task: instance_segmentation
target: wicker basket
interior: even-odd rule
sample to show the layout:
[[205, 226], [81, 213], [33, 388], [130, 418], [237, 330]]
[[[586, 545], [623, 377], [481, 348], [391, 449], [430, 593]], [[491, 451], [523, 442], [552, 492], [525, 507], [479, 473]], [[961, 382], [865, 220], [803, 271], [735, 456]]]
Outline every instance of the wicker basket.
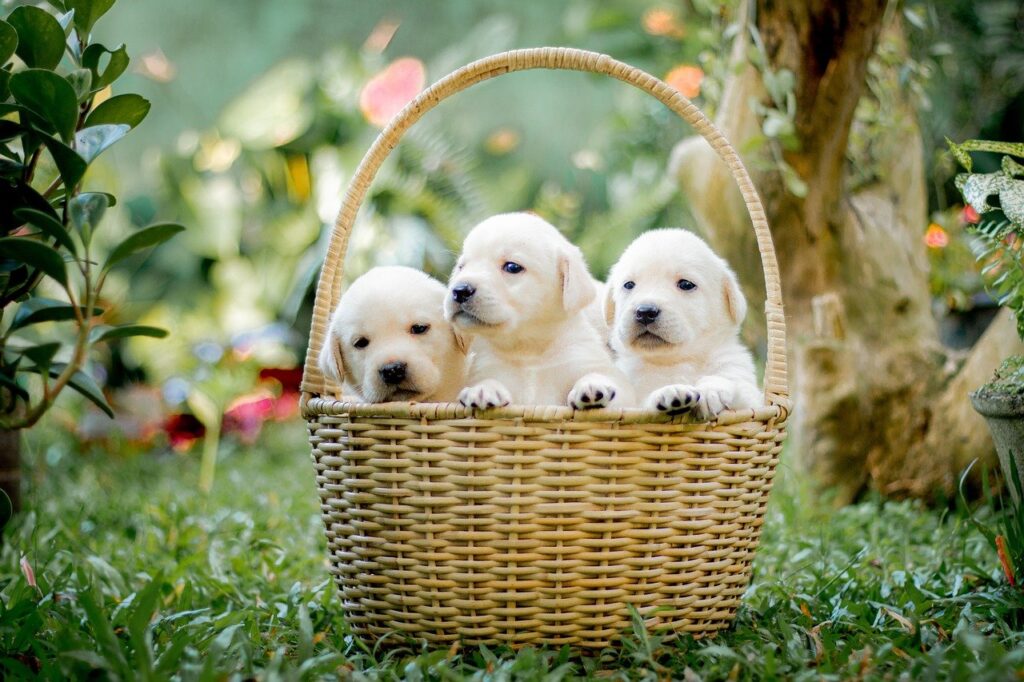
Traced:
[[[588, 648], [608, 646], [630, 623], [630, 604], [652, 624], [700, 637], [728, 627], [746, 588], [789, 412], [783, 311], [776, 258], [762, 205], [735, 150], [691, 102], [660, 80], [605, 55], [562, 47], [508, 51], [474, 62], [430, 86], [391, 121], [364, 157], [347, 191], [319, 281], [302, 388], [331, 566], [353, 631], [372, 641], [397, 632], [439, 645], [455, 642], [564, 645]], [[408, 128], [441, 100], [476, 83], [505, 73], [539, 68], [585, 71], [609, 75], [653, 95], [704, 136], [730, 168], [745, 199], [757, 238], [767, 285], [768, 354], [765, 379], [767, 408], [724, 413], [715, 422], [698, 424], [638, 410], [575, 411], [560, 406], [517, 406], [475, 413], [456, 404], [346, 403], [318, 370], [317, 360], [332, 309], [339, 299], [344, 252], [356, 213], [377, 170]]]

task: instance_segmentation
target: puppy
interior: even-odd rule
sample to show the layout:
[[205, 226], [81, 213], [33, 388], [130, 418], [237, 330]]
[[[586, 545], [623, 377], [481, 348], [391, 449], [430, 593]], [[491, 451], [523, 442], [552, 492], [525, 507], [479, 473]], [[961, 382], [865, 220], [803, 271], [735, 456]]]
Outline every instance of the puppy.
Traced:
[[725, 409], [745, 409], [760, 406], [764, 402], [757, 384], [753, 359], [737, 338], [747, 304], [731, 269], [700, 237], [681, 229], [662, 229], [644, 233], [627, 248], [609, 276], [605, 301], [605, 311], [619, 368], [632, 379], [638, 396], [645, 397], [642, 407], [671, 414], [693, 411], [699, 419], [709, 420]]
[[408, 267], [390, 266], [374, 268], [354, 281], [341, 298], [332, 316], [327, 336], [319, 358], [319, 365], [324, 375], [344, 384], [344, 392], [370, 403], [397, 401], [439, 402], [453, 401], [465, 383], [466, 348], [443, 315], [443, 302], [446, 296], [446, 286], [422, 272]]
[[477, 225], [469, 234], [449, 282], [449, 294], [444, 303], [445, 315], [461, 333], [473, 338], [473, 351], [469, 365], [469, 385], [458, 397], [464, 405], [481, 409], [511, 404], [567, 404], [577, 410], [632, 402], [632, 391], [626, 378], [616, 369], [601, 333], [585, 311], [597, 297], [599, 283], [591, 278], [581, 252], [548, 223], [533, 214], [515, 213], [494, 216]]

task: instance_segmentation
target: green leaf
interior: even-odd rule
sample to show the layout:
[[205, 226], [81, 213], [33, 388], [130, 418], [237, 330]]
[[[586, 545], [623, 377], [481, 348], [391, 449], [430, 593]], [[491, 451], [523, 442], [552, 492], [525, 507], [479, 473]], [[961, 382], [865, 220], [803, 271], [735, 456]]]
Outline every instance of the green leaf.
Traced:
[[115, 0], [65, 0], [64, 4], [67, 10], [74, 10], [74, 25], [83, 39], [89, 35], [96, 21], [106, 13], [114, 5]]
[[45, 135], [41, 138], [50, 153], [59, 171], [66, 189], [70, 191], [75, 187], [84, 175], [88, 164], [71, 148], [55, 138]]
[[972, 171], [972, 160], [968, 151], [960, 145], [955, 143], [947, 137], [946, 142], [952, 155], [957, 162], [968, 171]]
[[65, 34], [58, 21], [49, 12], [32, 6], [20, 6], [13, 10], [6, 21], [16, 30], [18, 37], [16, 53], [30, 68], [53, 69], [59, 64], [63, 55], [65, 43]]
[[75, 148], [77, 152], [87, 163], [91, 163], [101, 153], [123, 137], [130, 131], [131, 127], [125, 124], [102, 124], [80, 130], [75, 136]]
[[[84, 372], [80, 370], [74, 372], [68, 383], [70, 387], [94, 403], [110, 417], [114, 416], [113, 410], [107, 401], [102, 391], [93, 378]], [[56, 378], [67, 367], [67, 363], [55, 363], [47, 370], [50, 376]], [[39, 368], [29, 368], [25, 371], [35, 371], [40, 374]]]
[[9, 120], [0, 119], [0, 142], [5, 142], [19, 137], [24, 133], [24, 128], [17, 122]]
[[10, 59], [15, 54], [18, 44], [18, 34], [14, 27], [4, 20], [0, 19], [0, 66], [6, 65]]
[[69, 216], [72, 224], [80, 233], [85, 244], [89, 243], [105, 212], [109, 205], [108, 195], [101, 193], [82, 193], [73, 198], [69, 206]]
[[45, 233], [56, 240], [62, 246], [74, 255], [77, 255], [77, 249], [71, 235], [60, 221], [50, 214], [28, 208], [21, 208], [14, 211], [15, 216], [40, 229]]
[[122, 94], [110, 98], [99, 105], [90, 113], [85, 122], [85, 126], [93, 126], [103, 124], [124, 124], [134, 128], [145, 118], [150, 109], [150, 102], [138, 94]]
[[[85, 50], [82, 57], [82, 64], [93, 72], [94, 76], [92, 87], [94, 92], [102, 89], [114, 82], [126, 69], [130, 61], [124, 44], [112, 51], [101, 44], [95, 43], [88, 46]], [[101, 72], [99, 68], [100, 59], [104, 53], [110, 54], [110, 58], [105, 69]]]
[[75, 69], [65, 77], [75, 92], [77, 101], [80, 103], [85, 101], [91, 93], [92, 73], [89, 69]]
[[185, 229], [182, 225], [168, 223], [153, 225], [142, 229], [132, 234], [114, 248], [103, 267], [104, 271], [109, 270], [112, 266], [139, 251], [156, 246], [168, 240]]
[[122, 325], [114, 326], [103, 325], [93, 328], [90, 332], [89, 339], [90, 343], [97, 343], [114, 339], [132, 337], [143, 336], [153, 338], [164, 338], [169, 334], [166, 330], [156, 327], [141, 325]]
[[[20, 304], [10, 327], [10, 332], [37, 323], [66, 321], [76, 319], [74, 307], [62, 301], [41, 297], [33, 297]], [[103, 314], [103, 309], [93, 307], [93, 317]], [[79, 306], [78, 311], [84, 314], [85, 308]]]
[[61, 345], [59, 342], [51, 342], [18, 349], [16, 350], [41, 368], [48, 368]]
[[18, 228], [25, 222], [12, 214], [16, 210], [22, 208], [30, 208], [51, 215], [56, 219], [56, 214], [52, 206], [31, 186], [23, 183], [19, 180], [12, 184], [5, 182], [0, 182], [0, 231], [7, 233]]
[[64, 261], [60, 254], [50, 246], [35, 240], [17, 237], [0, 238], [0, 252], [6, 257], [21, 261], [51, 277], [62, 284], [67, 284], [67, 275]]
[[14, 514], [13, 505], [7, 493], [2, 489], [0, 489], [0, 531], [2, 531], [10, 521]]
[[7, 99], [10, 93], [9, 87], [9, 83], [11, 76], [11, 72], [0, 68], [0, 103]]
[[0, 373], [0, 385], [15, 395], [23, 400], [29, 400], [29, 393], [14, 379], [14, 372], [17, 370], [16, 365], [10, 365], [4, 369], [10, 371], [10, 375]]
[[55, 73], [41, 69], [29, 69], [12, 75], [10, 82], [11, 92], [17, 101], [43, 120], [52, 125], [65, 141], [70, 141], [74, 133], [78, 118], [78, 104], [74, 89], [68, 81]]

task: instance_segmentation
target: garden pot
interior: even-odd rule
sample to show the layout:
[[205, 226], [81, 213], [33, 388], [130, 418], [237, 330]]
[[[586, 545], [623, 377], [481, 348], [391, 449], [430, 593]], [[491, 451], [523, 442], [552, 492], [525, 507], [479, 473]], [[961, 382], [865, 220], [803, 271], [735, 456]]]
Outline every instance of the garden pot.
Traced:
[[[999, 458], [1004, 475], [1009, 482], [1011, 474], [1010, 457], [1015, 460], [1018, 472], [1024, 477], [1024, 396], [1019, 392], [998, 392], [986, 387], [970, 393], [970, 398], [975, 410], [986, 418]], [[1017, 491], [1009, 484], [1013, 496], [1017, 498]]]

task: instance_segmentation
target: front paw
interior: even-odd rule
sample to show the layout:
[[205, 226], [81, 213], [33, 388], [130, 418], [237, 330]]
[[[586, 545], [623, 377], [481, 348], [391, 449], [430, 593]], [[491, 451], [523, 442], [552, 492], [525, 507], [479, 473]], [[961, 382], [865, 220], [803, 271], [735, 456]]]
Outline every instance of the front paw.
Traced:
[[659, 411], [669, 415], [676, 415], [685, 413], [693, 410], [701, 400], [701, 393], [693, 385], [678, 384], [667, 386], [652, 392], [645, 402], [646, 409]]
[[588, 375], [577, 381], [567, 396], [567, 405], [577, 410], [607, 407], [615, 397], [617, 393], [616, 386], [607, 378], [600, 375]]
[[511, 396], [509, 390], [500, 382], [489, 380], [463, 389], [459, 395], [459, 402], [464, 406], [479, 409], [486, 409], [506, 406], [511, 403]]
[[695, 416], [702, 421], [709, 421], [717, 417], [719, 413], [730, 408], [733, 404], [735, 391], [731, 385], [725, 382], [708, 382], [700, 386], [700, 399], [694, 411]]

